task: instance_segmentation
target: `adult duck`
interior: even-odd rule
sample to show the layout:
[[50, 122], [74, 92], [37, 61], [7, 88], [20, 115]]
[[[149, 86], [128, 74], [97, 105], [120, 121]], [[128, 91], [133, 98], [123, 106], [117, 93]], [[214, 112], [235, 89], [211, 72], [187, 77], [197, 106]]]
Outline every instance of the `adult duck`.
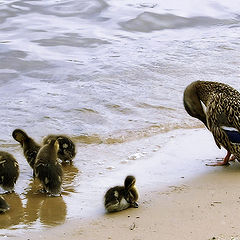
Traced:
[[227, 154], [223, 160], [223, 161], [207, 165], [216, 166], [227, 165], [229, 164], [231, 153], [238, 159], [240, 159], [240, 94], [237, 90], [226, 84], [221, 83], [217, 82], [203, 81], [195, 81], [186, 87], [183, 98], [184, 106], [189, 115], [193, 117], [197, 118], [203, 122], [210, 132], [211, 131], [215, 140], [216, 144], [219, 148], [223, 147], [227, 150]]

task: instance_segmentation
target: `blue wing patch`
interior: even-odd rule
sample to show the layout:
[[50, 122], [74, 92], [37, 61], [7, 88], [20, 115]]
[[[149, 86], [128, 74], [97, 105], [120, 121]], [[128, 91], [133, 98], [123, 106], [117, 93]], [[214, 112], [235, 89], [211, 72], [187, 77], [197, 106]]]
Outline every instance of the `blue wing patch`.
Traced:
[[230, 130], [223, 129], [224, 131], [227, 135], [229, 139], [232, 143], [240, 143], [240, 133], [238, 131]]

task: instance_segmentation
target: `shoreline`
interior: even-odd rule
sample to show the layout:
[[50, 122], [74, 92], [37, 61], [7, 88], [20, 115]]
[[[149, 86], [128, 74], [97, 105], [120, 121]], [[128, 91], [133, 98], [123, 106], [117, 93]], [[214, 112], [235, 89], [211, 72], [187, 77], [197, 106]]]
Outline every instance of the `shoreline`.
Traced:
[[238, 231], [240, 200], [240, 193], [238, 193], [240, 178], [240, 164], [236, 162], [227, 167], [214, 167], [213, 171], [179, 184], [172, 185], [163, 190], [146, 193], [142, 197], [139, 202], [139, 209], [128, 209], [121, 212], [110, 214], [105, 214], [95, 219], [87, 220], [72, 220], [62, 225], [45, 231], [28, 233], [23, 236], [13, 237], [9, 237], [6, 239], [36, 239], [36, 237], [43, 239], [59, 240], [64, 239], [82, 239], [86, 240], [101, 239], [156, 239], [168, 240], [171, 239], [181, 239], [210, 240], [214, 239], [221, 240], [236, 240], [240, 239], [240, 235]]
[[[9, 230], [9, 234], [4, 234], [9, 239], [35, 239], [40, 236], [41, 239], [52, 240], [73, 238], [71, 240], [80, 239], [118, 239], [120, 235], [127, 239], [159, 239], [160, 235], [162, 240], [167, 239], [210, 239], [214, 237], [220, 240], [229, 238], [219, 238], [222, 234], [226, 234], [225, 228], [230, 226], [234, 221], [229, 212], [237, 213], [232, 207], [236, 208], [240, 203], [239, 197], [233, 192], [237, 190], [238, 182], [238, 172], [240, 169], [240, 164], [234, 162], [228, 167], [206, 167], [205, 163], [218, 157], [224, 156], [225, 150], [220, 150], [216, 147], [211, 135], [207, 130], [199, 129], [201, 130], [185, 131], [184, 134], [180, 131], [177, 137], [172, 139], [162, 148], [153, 155], [147, 165], [145, 161], [136, 161], [128, 166], [128, 172], [133, 173], [137, 179], [136, 185], [140, 193], [139, 204], [139, 209], [128, 209], [118, 213], [110, 214], [105, 214], [102, 200], [104, 194], [99, 192], [96, 197], [97, 201], [92, 207], [91, 215], [87, 218], [84, 216], [73, 219], [67, 219], [65, 223], [51, 228], [36, 230], [26, 229], [20, 233]], [[110, 182], [109, 187], [113, 185], [120, 179], [122, 179], [123, 173], [113, 172], [108, 177]], [[228, 230], [226, 237], [236, 235], [235, 231], [238, 220], [233, 227], [235, 227]], [[230, 197], [235, 194], [234, 203]], [[228, 214], [220, 215], [226, 210]], [[231, 193], [226, 194], [230, 187]], [[234, 219], [239, 219], [234, 214]], [[102, 183], [106, 183], [105, 179]]]

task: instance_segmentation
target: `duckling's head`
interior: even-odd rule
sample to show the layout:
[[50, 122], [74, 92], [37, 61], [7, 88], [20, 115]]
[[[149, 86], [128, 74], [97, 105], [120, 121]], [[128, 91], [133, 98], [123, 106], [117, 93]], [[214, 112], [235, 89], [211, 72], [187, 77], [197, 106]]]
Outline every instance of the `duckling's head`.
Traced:
[[127, 201], [127, 202], [131, 204], [131, 207], [133, 207], [137, 208], [138, 206], [137, 202], [135, 201], [137, 201], [139, 197], [137, 189], [135, 186], [136, 178], [134, 176], [128, 175], [130, 176], [127, 176], [124, 183], [126, 193], [125, 191], [125, 198]]
[[36, 163], [37, 161], [38, 163], [39, 159], [44, 160], [48, 159], [48, 161], [54, 161], [54, 163], [57, 159], [57, 153], [59, 146], [58, 141], [56, 139], [52, 139], [46, 144], [41, 147], [38, 153], [36, 159]]
[[134, 187], [136, 180], [136, 178], [134, 176], [130, 175], [125, 178], [124, 186], [127, 191]]
[[58, 157], [63, 161], [70, 161], [75, 157], [76, 153], [75, 149], [75, 145], [70, 138], [69, 138], [65, 136], [59, 136], [58, 138], [59, 146]]
[[56, 139], [54, 145], [54, 147], [57, 153], [59, 150], [59, 143], [58, 139]]
[[58, 157], [60, 159], [63, 161], [70, 161], [70, 163], [75, 156], [76, 155], [75, 146], [74, 142], [67, 136], [63, 135], [49, 135], [43, 138], [43, 143], [44, 145], [49, 143], [52, 139], [57, 139], [59, 144]]
[[23, 145], [23, 143], [28, 137], [28, 136], [23, 130], [19, 129], [15, 129], [12, 134], [12, 137], [22, 145]]
[[57, 139], [50, 139], [47, 144], [48, 145], [53, 147], [56, 152], [58, 152], [59, 148], [59, 143]]
[[47, 135], [49, 136], [45, 136], [42, 141], [43, 145], [50, 143], [51, 140], [56, 140], [57, 138], [57, 136], [55, 135]]

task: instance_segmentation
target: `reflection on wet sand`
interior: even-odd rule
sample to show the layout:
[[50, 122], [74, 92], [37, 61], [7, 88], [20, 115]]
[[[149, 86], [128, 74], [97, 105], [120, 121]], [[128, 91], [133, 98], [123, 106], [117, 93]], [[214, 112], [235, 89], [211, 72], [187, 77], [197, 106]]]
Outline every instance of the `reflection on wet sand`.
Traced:
[[0, 215], [0, 227], [1, 229], [6, 228], [17, 225], [21, 223], [22, 223], [24, 216], [24, 211], [23, 207], [22, 202], [18, 194], [14, 193], [10, 193], [12, 194], [4, 194], [4, 197], [10, 207], [10, 210], [5, 213]]
[[[18, 229], [22, 224], [21, 228], [27, 228], [33, 225], [39, 221], [44, 227], [53, 226], [64, 223], [66, 217], [67, 211], [67, 207], [63, 197], [52, 197], [45, 194], [40, 191], [41, 187], [40, 183], [35, 179], [30, 179], [28, 187], [25, 188], [23, 193], [18, 195], [17, 193], [5, 194], [4, 195], [5, 200], [7, 201], [10, 207], [10, 210], [3, 214], [0, 214], [0, 229], [7, 229], [9, 228], [14, 229]], [[68, 195], [71, 193], [75, 192], [75, 187], [74, 180], [78, 174], [78, 169], [73, 165], [68, 164], [64, 164], [63, 167], [64, 174], [63, 185], [63, 195]]]
[[65, 203], [62, 197], [45, 197], [45, 198], [40, 209], [40, 219], [41, 223], [45, 226], [52, 226], [60, 224], [64, 222], [66, 218], [67, 208]]
[[[32, 180], [29, 185], [26, 192], [25, 197], [27, 201], [25, 209], [24, 223], [27, 225], [31, 225], [39, 219], [41, 223], [45, 226], [52, 226], [60, 224], [64, 222], [66, 218], [67, 211], [67, 207], [64, 201], [63, 197], [52, 197], [45, 194], [40, 191], [41, 187], [38, 180]], [[67, 165], [66, 170], [64, 166], [64, 182], [68, 185], [71, 192], [74, 191], [74, 187], [70, 187], [78, 171], [73, 165]], [[64, 188], [65, 193], [70, 190]]]
[[39, 217], [39, 211], [42, 203], [45, 196], [42, 196], [38, 190], [39, 188], [39, 184], [36, 184], [36, 181], [32, 180], [29, 185], [28, 190], [25, 195], [25, 196], [27, 200], [26, 206], [24, 210], [25, 210], [25, 214], [24, 219], [25, 224], [29, 225], [35, 222], [36, 222]]
[[72, 164], [64, 164], [64, 163], [62, 164], [63, 168], [63, 173], [64, 171], [63, 180], [63, 190], [62, 194], [65, 195], [69, 195], [67, 194], [75, 192], [75, 190], [76, 184], [75, 186], [74, 181], [76, 177], [77, 176], [79, 171], [77, 167], [76, 167]]

